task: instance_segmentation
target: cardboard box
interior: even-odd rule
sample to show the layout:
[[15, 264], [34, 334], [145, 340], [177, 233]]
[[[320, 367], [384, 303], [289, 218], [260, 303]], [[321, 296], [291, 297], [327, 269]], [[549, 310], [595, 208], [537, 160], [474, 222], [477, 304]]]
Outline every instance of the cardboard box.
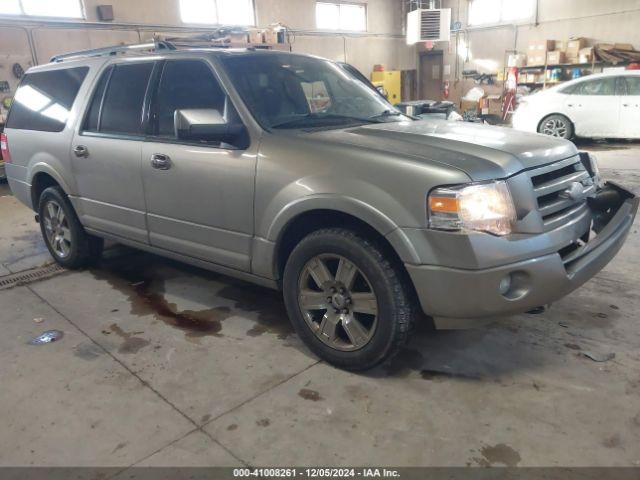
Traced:
[[271, 29], [268, 29], [264, 31], [264, 43], [269, 44], [277, 44], [278, 42], [278, 34], [275, 30]]
[[514, 67], [521, 68], [525, 66], [527, 61], [527, 56], [524, 54], [512, 54], [508, 56], [508, 61], [507, 63], [508, 67]]
[[479, 108], [479, 102], [475, 101], [463, 100], [461, 100], [460, 106], [461, 112], [465, 112], [471, 110], [475, 112], [478, 112]]
[[580, 50], [579, 55], [578, 63], [591, 63], [593, 60], [594, 55], [594, 51], [593, 47], [588, 47]]
[[502, 116], [502, 94], [493, 94], [483, 97], [480, 101], [480, 110], [482, 115], [493, 115]]
[[247, 33], [240, 33], [232, 32], [228, 34], [229, 41], [232, 43], [246, 43], [249, 41], [249, 37]]
[[528, 72], [530, 73], [523, 74], [520, 78], [521, 83], [536, 83], [540, 81], [540, 74], [536, 73], [532, 73]]
[[252, 43], [256, 44], [260, 44], [264, 42], [263, 35], [263, 31], [259, 29], [253, 29], [249, 30], [249, 42]]
[[546, 62], [546, 53], [530, 53], [527, 57], [527, 66], [544, 66]]
[[547, 53], [547, 65], [559, 65], [565, 63], [566, 63], [566, 57], [564, 52], [558, 51], [552, 51]]
[[578, 58], [580, 50], [586, 47], [586, 39], [582, 38], [576, 38], [578, 39], [571, 40], [567, 43], [566, 54], [568, 58]]
[[566, 54], [567, 46], [567, 41], [561, 40], [556, 40], [555, 43], [554, 51], [565, 52]]
[[528, 49], [529, 53], [538, 54], [542, 53], [546, 54], [546, 52], [554, 50], [555, 46], [555, 40], [534, 40], [529, 42], [529, 46]]

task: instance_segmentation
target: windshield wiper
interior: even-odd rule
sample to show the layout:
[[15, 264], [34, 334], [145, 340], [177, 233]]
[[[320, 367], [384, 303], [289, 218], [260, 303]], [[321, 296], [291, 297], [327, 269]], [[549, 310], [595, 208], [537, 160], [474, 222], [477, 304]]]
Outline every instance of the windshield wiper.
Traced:
[[387, 109], [381, 113], [369, 117], [370, 120], [376, 119], [380, 119], [388, 117], [394, 117], [403, 115], [401, 112]]
[[[379, 123], [379, 121], [374, 119], [373, 117], [369, 118], [332, 114], [324, 114], [310, 113], [293, 119], [271, 125], [271, 128], [283, 128], [292, 127], [298, 124], [316, 120], [345, 120], [350, 122], [371, 123]], [[310, 125], [313, 126], [325, 126], [323, 125]]]

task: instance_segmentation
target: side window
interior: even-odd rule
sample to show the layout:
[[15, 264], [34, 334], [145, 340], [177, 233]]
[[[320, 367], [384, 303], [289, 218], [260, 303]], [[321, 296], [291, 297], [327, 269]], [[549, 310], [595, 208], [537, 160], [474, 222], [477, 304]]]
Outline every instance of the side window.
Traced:
[[640, 96], [640, 76], [630, 76], [626, 77], [623, 77], [626, 82], [627, 88], [627, 95], [634, 96]]
[[107, 84], [114, 67], [111, 66], [103, 73], [95, 90], [88, 110], [83, 129], [85, 131], [90, 131], [97, 132], [99, 128], [99, 119], [100, 109], [103, 103], [104, 95]]
[[616, 77], [609, 77], [607, 78], [602, 78], [595, 80], [586, 81], [576, 85], [572, 93], [575, 95], [598, 96], [612, 96], [616, 94]]
[[59, 132], [64, 129], [75, 99], [89, 69], [87, 66], [41, 72], [29, 73], [24, 78], [15, 94], [7, 124], [7, 128], [54, 132]]
[[158, 89], [156, 105], [157, 121], [157, 134], [162, 137], [175, 138], [174, 123], [174, 114], [176, 110], [185, 109], [213, 109], [218, 110], [220, 114], [224, 114], [225, 95], [221, 87], [208, 66], [204, 62], [196, 60], [176, 60], [166, 61]]
[[153, 61], [148, 63], [121, 64], [114, 67], [109, 79], [99, 122], [99, 131], [105, 133], [111, 133], [133, 135], [142, 135], [142, 109], [147, 86], [154, 65]]

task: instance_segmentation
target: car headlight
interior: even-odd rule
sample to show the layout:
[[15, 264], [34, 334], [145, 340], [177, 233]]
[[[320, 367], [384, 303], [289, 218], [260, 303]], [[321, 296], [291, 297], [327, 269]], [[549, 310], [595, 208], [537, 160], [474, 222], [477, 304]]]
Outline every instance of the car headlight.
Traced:
[[428, 196], [429, 227], [434, 229], [449, 230], [470, 230], [486, 232], [496, 235], [506, 235], [511, 233], [512, 225], [516, 219], [516, 214], [514, 204], [506, 182], [502, 181], [494, 181], [496, 182], [448, 187], [434, 189]]

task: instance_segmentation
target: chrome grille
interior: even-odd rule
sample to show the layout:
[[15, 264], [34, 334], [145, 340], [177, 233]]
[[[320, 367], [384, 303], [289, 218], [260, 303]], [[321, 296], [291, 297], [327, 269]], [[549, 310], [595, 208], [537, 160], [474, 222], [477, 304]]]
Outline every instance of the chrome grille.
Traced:
[[582, 185], [583, 191], [583, 197], [594, 192], [595, 188], [589, 174], [584, 167], [578, 156], [571, 158], [529, 171], [529, 175], [537, 202], [537, 206], [543, 221], [545, 231], [552, 230], [564, 224], [589, 212], [585, 198], [575, 199], [570, 197], [567, 192], [576, 182]]

